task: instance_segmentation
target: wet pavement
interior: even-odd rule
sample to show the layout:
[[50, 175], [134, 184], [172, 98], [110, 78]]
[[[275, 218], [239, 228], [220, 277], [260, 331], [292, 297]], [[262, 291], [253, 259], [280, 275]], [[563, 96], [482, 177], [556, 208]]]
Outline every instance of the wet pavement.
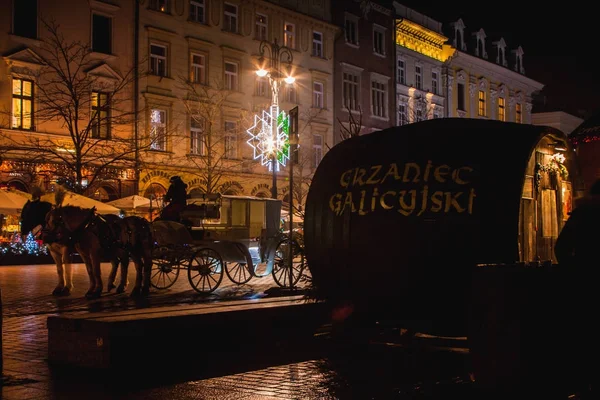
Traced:
[[[169, 351], [170, 341], [188, 340], [191, 346], [206, 346], [206, 356], [201, 359], [189, 359], [182, 353], [178, 366], [166, 365], [158, 367], [151, 374], [142, 376], [136, 371], [136, 362], [132, 359], [130, 373], [118, 376], [108, 375], [92, 370], [52, 366], [47, 363], [47, 316], [65, 313], [97, 313], [105, 311], [262, 297], [271, 288], [276, 286], [271, 277], [254, 278], [246, 285], [234, 285], [225, 277], [221, 287], [209, 296], [194, 292], [183, 272], [173, 287], [160, 291], [153, 288], [149, 297], [141, 301], [129, 298], [127, 294], [105, 294], [99, 299], [90, 301], [83, 297], [87, 287], [87, 276], [83, 265], [74, 265], [75, 289], [70, 297], [58, 298], [49, 295], [56, 283], [56, 274], [54, 265], [0, 266], [0, 285], [3, 307], [3, 351], [4, 371], [1, 399], [86, 399], [175, 399], [444, 399], [455, 398], [480, 399], [469, 377], [470, 366], [464, 340], [445, 340], [423, 336], [418, 337], [419, 344], [408, 348], [400, 344], [398, 332], [388, 332], [366, 344], [340, 345], [331, 341], [326, 328], [309, 343], [289, 343], [279, 337], [277, 346], [268, 350], [256, 349], [249, 342], [246, 356], [228, 353], [226, 349], [211, 349], [210, 343], [195, 343], [193, 332], [187, 337], [157, 337], [155, 351]], [[103, 264], [103, 278], [108, 275], [108, 264]], [[133, 282], [134, 269], [130, 268], [129, 282]]]

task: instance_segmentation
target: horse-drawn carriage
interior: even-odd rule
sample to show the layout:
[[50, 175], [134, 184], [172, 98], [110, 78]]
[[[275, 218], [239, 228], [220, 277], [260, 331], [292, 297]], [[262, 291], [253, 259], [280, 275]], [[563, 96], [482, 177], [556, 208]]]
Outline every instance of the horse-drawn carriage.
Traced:
[[[180, 222], [158, 220], [152, 223], [155, 241], [151, 279], [152, 286], [158, 289], [165, 289], [173, 285], [177, 279], [181, 269], [187, 269], [188, 279], [194, 290], [204, 293], [211, 293], [219, 287], [225, 273], [235, 284], [244, 284], [254, 277], [264, 277], [272, 274], [274, 280], [281, 288], [295, 285], [302, 275], [304, 267], [304, 252], [298, 241], [281, 232], [281, 200], [252, 197], [208, 194], [188, 199], [186, 208], [182, 211]], [[289, 260], [290, 252], [291, 245], [292, 261], [291, 272]]]

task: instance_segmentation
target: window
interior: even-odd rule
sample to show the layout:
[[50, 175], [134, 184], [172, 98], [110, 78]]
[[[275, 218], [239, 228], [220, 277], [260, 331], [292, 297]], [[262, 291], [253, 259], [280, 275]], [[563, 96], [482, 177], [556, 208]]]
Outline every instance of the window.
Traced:
[[163, 76], [167, 76], [167, 47], [162, 45], [156, 44], [150, 44], [150, 72], [152, 75]]
[[288, 84], [285, 91], [286, 95], [286, 101], [295, 104], [297, 103], [297, 90], [294, 84]]
[[286, 22], [284, 25], [284, 46], [286, 46], [291, 49], [295, 49], [295, 25], [291, 23]]
[[433, 94], [438, 94], [438, 75], [437, 71], [432, 71], [432, 83], [431, 90]]
[[111, 30], [112, 21], [110, 17], [108, 17], [96, 14], [93, 14], [92, 21], [92, 51], [101, 53], [110, 54], [112, 51], [112, 28]]
[[408, 123], [407, 116], [407, 105], [404, 103], [400, 103], [398, 106], [398, 125], [400, 126], [404, 125]]
[[375, 116], [384, 118], [387, 117], [386, 106], [386, 100], [385, 102], [386, 94], [386, 85], [380, 82], [372, 81], [371, 86], [371, 95], [372, 115]]
[[33, 88], [34, 86], [33, 81], [20, 79], [13, 79], [12, 100], [12, 128], [28, 130], [33, 130]]
[[152, 109], [150, 116], [150, 148], [153, 150], [166, 151], [166, 111], [159, 109]]
[[224, 143], [225, 151], [225, 158], [232, 159], [237, 158], [237, 148], [236, 127], [236, 123], [231, 121], [225, 121], [224, 127], [225, 129], [225, 139]]
[[381, 28], [373, 27], [373, 49], [374, 53], [381, 55], [385, 55], [385, 33]]
[[484, 91], [480, 90], [478, 96], [478, 116], [486, 116], [486, 94]]
[[190, 0], [190, 20], [194, 22], [205, 23], [205, 17], [206, 13], [205, 8], [205, 0]]
[[323, 135], [313, 134], [313, 153], [314, 157], [313, 162], [313, 168], [317, 167], [321, 161], [323, 157]]
[[515, 112], [516, 110], [515, 117], [515, 122], [520, 123], [522, 123], [522, 107], [520, 103], [516, 103], [516, 107]]
[[37, 0], [13, 0], [13, 33], [16, 35], [29, 38], [37, 38], [37, 21], [38, 13]]
[[434, 111], [433, 114], [433, 119], [437, 119], [442, 117], [441, 116], [440, 112], [436, 111]]
[[257, 96], [265, 97], [269, 97], [269, 88], [267, 79], [264, 77], [257, 77], [256, 79], [255, 94]]
[[255, 22], [255, 38], [259, 40], [267, 40], [267, 26], [268, 28], [267, 16], [262, 14], [257, 13], [256, 15]]
[[459, 110], [466, 111], [465, 96], [465, 91], [466, 89], [464, 84], [462, 83], [457, 83], [457, 109]]
[[415, 68], [415, 87], [418, 89], [422, 89], [422, 67], [418, 65], [416, 65]]
[[238, 64], [231, 62], [225, 62], [225, 88], [228, 90], [238, 90]]
[[318, 57], [323, 57], [323, 37], [322, 33], [318, 32], [314, 31], [316, 32], [313, 32], [313, 40], [312, 55]]
[[230, 32], [237, 33], [238, 31], [238, 9], [236, 5], [225, 3], [224, 6], [224, 11], [223, 30]]
[[324, 106], [324, 101], [323, 84], [320, 82], [313, 82], [313, 107], [318, 108], [323, 108]]
[[421, 109], [419, 108], [415, 110], [415, 122], [418, 122], [423, 121], [423, 113]]
[[349, 18], [348, 15], [345, 20], [345, 39], [347, 43], [354, 45], [358, 45], [358, 27], [357, 20], [353, 18]]
[[92, 138], [101, 139], [110, 139], [110, 107], [109, 96], [107, 93], [97, 92], [92, 92], [92, 97], [91, 102], [92, 110], [91, 133]]
[[195, 83], [206, 84], [206, 61], [205, 56], [200, 54], [192, 53], [191, 56], [191, 80]]
[[204, 125], [202, 121], [198, 121], [196, 118], [192, 117], [190, 124], [190, 137], [191, 141], [190, 146], [190, 153], [192, 154], [206, 156], [206, 150], [204, 132]]
[[406, 83], [406, 78], [405, 61], [402, 59], [398, 59], [397, 65], [397, 69], [398, 81], [401, 85]]
[[503, 97], [499, 97], [498, 100], [498, 120], [502, 121], [506, 121], [505, 114], [505, 100]]
[[343, 105], [345, 109], [356, 110], [358, 109], [358, 98], [359, 79], [358, 75], [353, 74], [344, 72], [343, 75]]
[[168, 7], [168, 0], [150, 0], [150, 8], [156, 11], [167, 13], [169, 12]]

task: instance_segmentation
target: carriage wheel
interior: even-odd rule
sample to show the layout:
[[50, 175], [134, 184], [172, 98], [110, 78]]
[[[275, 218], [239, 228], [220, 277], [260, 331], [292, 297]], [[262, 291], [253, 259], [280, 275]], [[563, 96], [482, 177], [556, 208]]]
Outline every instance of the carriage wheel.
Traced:
[[227, 275], [231, 281], [237, 284], [244, 284], [248, 282], [253, 277], [246, 263], [226, 263], [225, 270]]
[[166, 289], [172, 286], [178, 278], [180, 270], [180, 260], [175, 257], [168, 257], [165, 251], [158, 251], [158, 258], [153, 257], [151, 275], [151, 285], [157, 289]]
[[223, 262], [220, 256], [215, 250], [209, 248], [205, 248], [197, 251], [190, 260], [188, 271], [188, 277], [190, 284], [197, 292], [204, 293], [210, 293], [217, 289], [223, 278]]
[[290, 286], [290, 271], [288, 259], [289, 259], [289, 240], [282, 240], [277, 246], [274, 257], [274, 262], [272, 274], [275, 282], [281, 287], [294, 287], [301, 278], [305, 263], [303, 250], [296, 240], [292, 240], [292, 278], [291, 276], [292, 283]]

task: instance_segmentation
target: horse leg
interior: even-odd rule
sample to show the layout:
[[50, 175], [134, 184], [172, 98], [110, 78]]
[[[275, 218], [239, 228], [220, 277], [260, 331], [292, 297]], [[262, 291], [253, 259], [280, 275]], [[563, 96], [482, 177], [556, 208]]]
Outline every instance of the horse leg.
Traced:
[[61, 254], [64, 267], [65, 279], [65, 286], [64, 290], [62, 294], [66, 296], [70, 294], [74, 286], [73, 283], [73, 279], [72, 262], [71, 258], [70, 249], [66, 246], [61, 246]]
[[55, 245], [49, 245], [48, 248], [53, 259], [56, 265], [58, 281], [56, 286], [52, 293], [53, 296], [60, 296], [65, 288], [65, 278], [62, 258], [62, 254], [53, 246]]
[[114, 283], [116, 278], [116, 274], [119, 266], [120, 261], [116, 254], [115, 256], [111, 258], [111, 270], [108, 277], [107, 290], [107, 292], [109, 292], [116, 287]]
[[91, 256], [91, 270], [94, 277], [94, 284], [95, 284], [93, 292], [93, 298], [98, 298], [101, 296], [103, 289], [103, 285], [101, 273], [101, 256], [100, 252], [97, 252]]
[[124, 293], [128, 283], [128, 274], [129, 258], [129, 254], [126, 253], [128, 252], [123, 251], [123, 253], [120, 258], [121, 260], [121, 272], [119, 285], [117, 289], [117, 293]]
[[146, 296], [149, 294], [151, 283], [152, 258], [151, 251], [145, 250], [142, 259], [142, 268], [143, 278], [142, 291], [142, 295]]
[[142, 270], [140, 257], [136, 255], [133, 259], [136, 271], [136, 274], [135, 285], [130, 295], [133, 297], [134, 296], [138, 296], [141, 294], [142, 286]]
[[84, 296], [88, 299], [94, 298], [93, 297], [94, 290], [96, 286], [95, 282], [95, 278], [92, 267], [92, 264], [89, 256], [81, 252], [79, 252], [79, 253], [85, 264], [89, 282], [89, 287]]

